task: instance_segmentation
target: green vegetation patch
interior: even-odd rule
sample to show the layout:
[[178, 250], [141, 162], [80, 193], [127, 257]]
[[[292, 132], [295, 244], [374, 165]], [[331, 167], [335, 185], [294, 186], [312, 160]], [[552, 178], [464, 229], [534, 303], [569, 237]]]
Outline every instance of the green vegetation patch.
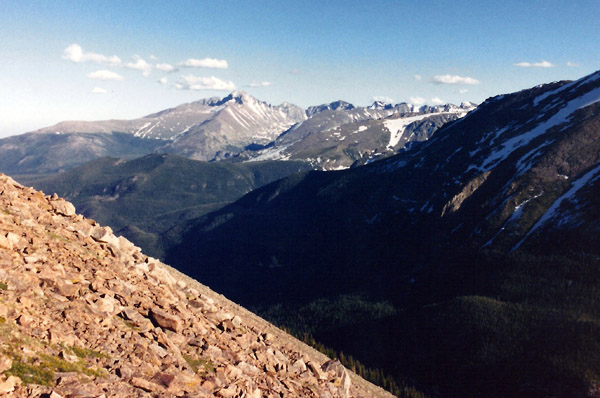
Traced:
[[63, 345], [62, 347], [68, 352], [72, 353], [78, 357], [82, 359], [89, 358], [110, 358], [110, 356], [105, 353], [98, 351], [86, 348], [75, 346], [71, 346]]
[[210, 374], [215, 372], [215, 367], [210, 359], [202, 358], [198, 358], [194, 359], [192, 356], [186, 355], [182, 355], [186, 361], [190, 366], [194, 372], [199, 374], [204, 375]]
[[32, 356], [23, 356], [21, 347], [26, 346], [31, 349], [35, 347], [44, 348], [49, 348], [45, 341], [20, 334], [11, 324], [5, 322], [0, 322], [0, 341], [3, 342], [1, 352], [12, 359], [12, 367], [3, 373], [8, 376], [12, 375], [20, 378], [26, 384], [35, 384], [48, 386], [52, 385], [56, 372], [73, 372], [92, 377], [103, 377], [107, 375], [106, 370], [94, 368], [86, 359], [91, 358], [109, 358], [106, 354], [90, 349], [73, 346], [59, 345], [51, 347], [54, 351], [59, 350], [75, 355], [78, 359], [72, 363], [56, 355], [39, 352]]
[[106, 371], [103, 369], [96, 369], [90, 368], [88, 363], [80, 359], [76, 362], [69, 362], [57, 356], [44, 354], [40, 354], [40, 358], [41, 362], [40, 366], [54, 372], [72, 372], [81, 373], [91, 377], [101, 377], [106, 375]]
[[67, 238], [66, 238], [55, 233], [50, 231], [47, 232], [47, 233], [50, 238], [60, 240], [64, 242], [68, 242]]
[[11, 368], [4, 373], [8, 375], [18, 376], [25, 384], [36, 384], [50, 386], [53, 381], [55, 372], [74, 372], [83, 374], [92, 377], [99, 377], [106, 376], [106, 371], [102, 369], [98, 369], [90, 368], [88, 364], [82, 360], [71, 363], [57, 356], [39, 353], [37, 358], [32, 357], [27, 359], [13, 353], [12, 357], [13, 361]]
[[24, 384], [35, 384], [47, 386], [51, 386], [54, 376], [54, 372], [47, 368], [41, 366], [28, 363], [13, 358], [12, 367], [4, 373], [8, 376], [16, 376], [20, 378]]

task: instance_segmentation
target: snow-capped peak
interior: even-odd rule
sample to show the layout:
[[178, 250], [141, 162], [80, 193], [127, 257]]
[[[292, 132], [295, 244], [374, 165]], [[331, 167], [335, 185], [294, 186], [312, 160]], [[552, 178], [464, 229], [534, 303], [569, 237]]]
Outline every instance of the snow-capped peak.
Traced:
[[386, 102], [379, 100], [375, 101], [367, 108], [371, 109], [385, 110], [393, 108], [393, 104], [389, 102]]

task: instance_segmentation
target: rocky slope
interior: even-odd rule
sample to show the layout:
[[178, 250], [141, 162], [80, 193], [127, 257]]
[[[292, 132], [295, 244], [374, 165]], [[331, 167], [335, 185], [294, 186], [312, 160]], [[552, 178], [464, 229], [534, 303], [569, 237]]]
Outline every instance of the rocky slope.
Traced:
[[260, 397], [299, 396], [315, 397], [386, 396], [384, 392], [350, 374], [337, 362], [328, 360], [260, 319], [192, 280], [149, 257], [124, 238], [115, 236], [110, 229], [76, 214], [73, 205], [55, 196], [51, 197], [17, 183], [8, 177], [0, 176], [0, 392], [17, 397], [89, 397], [112, 396]]

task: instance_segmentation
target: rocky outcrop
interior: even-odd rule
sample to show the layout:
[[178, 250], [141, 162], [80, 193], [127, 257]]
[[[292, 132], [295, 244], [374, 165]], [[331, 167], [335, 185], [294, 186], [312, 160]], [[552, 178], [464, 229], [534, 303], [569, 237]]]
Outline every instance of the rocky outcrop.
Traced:
[[487, 179], [491, 172], [487, 171], [479, 175], [478, 175], [467, 183], [463, 188], [460, 193], [456, 195], [448, 202], [443, 207], [441, 215], [443, 216], [447, 213], [453, 213], [459, 210], [464, 201], [468, 199]]
[[0, 393], [18, 397], [206, 397], [277, 397], [284, 396], [339, 397], [387, 395], [353, 376], [357, 383], [350, 383], [351, 375], [338, 363], [330, 362], [270, 325], [211, 291], [144, 254], [126, 239], [114, 235], [111, 230], [77, 214], [71, 204], [55, 196], [51, 197], [17, 183], [8, 177], [0, 174]]

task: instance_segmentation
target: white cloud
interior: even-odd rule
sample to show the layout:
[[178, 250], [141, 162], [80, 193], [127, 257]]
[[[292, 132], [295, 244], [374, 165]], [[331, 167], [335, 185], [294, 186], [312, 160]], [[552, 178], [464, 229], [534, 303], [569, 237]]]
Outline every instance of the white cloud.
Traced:
[[100, 70], [93, 72], [86, 75], [87, 77], [91, 79], [106, 80], [125, 80], [122, 76], [115, 72], [108, 70]]
[[92, 92], [90, 93], [97, 94], [103, 94], [107, 93], [107, 90], [102, 88], [96, 87], [90, 91]]
[[209, 58], [199, 59], [195, 59], [191, 58], [181, 62], [180, 61], [179, 66], [188, 67], [216, 68], [217, 69], [228, 69], [228, 64], [226, 60], [221, 60]]
[[199, 77], [191, 75], [181, 77], [175, 86], [177, 89], [184, 90], [213, 90], [232, 91], [236, 88], [235, 84], [231, 81], [225, 81], [218, 78], [214, 76], [208, 77]]
[[446, 102], [438, 97], [434, 97], [431, 99], [431, 103], [435, 105], [437, 105], [444, 104]]
[[423, 105], [426, 101], [426, 99], [421, 97], [410, 97], [410, 102], [415, 105], [420, 106], [418, 105]]
[[106, 56], [101, 54], [89, 52], [84, 52], [81, 46], [75, 43], [70, 45], [63, 50], [63, 54], [62, 58], [71, 61], [75, 63], [79, 63], [90, 62], [112, 66], [117, 66], [121, 65], [121, 59], [115, 55], [111, 56]]
[[151, 60], [156, 61], [158, 59], [155, 55], [151, 54], [150, 53], [149, 57]]
[[415, 80], [420, 81], [422, 80], [422, 76], [418, 74], [415, 74], [414, 77]]
[[264, 82], [252, 82], [247, 86], [252, 87], [266, 87], [272, 85], [272, 83], [267, 81], [262, 81]]
[[570, 67], [579, 67], [579, 64], [578, 63], [570, 62], [571, 61], [567, 62], [567, 66]]
[[166, 72], [174, 72], [177, 70], [173, 65], [166, 63], [160, 63], [162, 64], [157, 64], [155, 65], [156, 69]]
[[160, 78], [158, 81], [160, 84], [166, 84], [167, 82], [167, 78], [165, 77]]
[[540, 61], [542, 62], [529, 63], [531, 62], [521, 62], [513, 64], [514, 66], [530, 68], [532, 67], [543, 68], [550, 68], [555, 66], [555, 65], [545, 60]]
[[133, 56], [136, 61], [135, 63], [131, 62], [124, 65], [126, 68], [141, 71], [144, 76], [149, 76], [151, 72], [152, 68], [152, 66], [147, 62], [138, 56]]
[[375, 102], [379, 101], [385, 104], [394, 104], [395, 102], [393, 99], [385, 96], [373, 96], [372, 99]]
[[302, 72], [298, 69], [294, 69], [290, 71], [290, 74], [297, 75], [301, 74]]
[[476, 85], [481, 83], [478, 80], [470, 77], [464, 77], [457, 75], [451, 75], [447, 74], [445, 75], [437, 75], [433, 77], [432, 82], [436, 84], [457, 84]]

